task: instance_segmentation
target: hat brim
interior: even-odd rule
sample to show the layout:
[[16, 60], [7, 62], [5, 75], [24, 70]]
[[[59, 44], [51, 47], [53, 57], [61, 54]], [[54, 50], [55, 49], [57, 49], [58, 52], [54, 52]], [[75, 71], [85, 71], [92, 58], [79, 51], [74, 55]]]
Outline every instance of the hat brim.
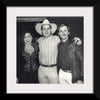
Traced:
[[[42, 33], [41, 26], [43, 25], [47, 25], [47, 24], [38, 23], [35, 25], [35, 29], [37, 32], [38, 33], [41, 35], [44, 35]], [[53, 23], [52, 23], [48, 24], [49, 25], [51, 25], [51, 31], [53, 35], [57, 29], [57, 25]]]

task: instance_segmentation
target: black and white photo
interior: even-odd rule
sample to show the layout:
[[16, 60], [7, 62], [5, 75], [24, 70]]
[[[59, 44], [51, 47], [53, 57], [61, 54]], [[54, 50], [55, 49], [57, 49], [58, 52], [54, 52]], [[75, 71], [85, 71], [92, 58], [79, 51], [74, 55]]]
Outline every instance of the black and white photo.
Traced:
[[[82, 17], [17, 17], [17, 45], [18, 49], [17, 54], [17, 81], [20, 83], [45, 83], [49, 84], [48, 83], [54, 84], [52, 83], [59, 84], [63, 83], [67, 84], [76, 83], [80, 81], [82, 81], [81, 83], [83, 83], [83, 78], [84, 78], [83, 73], [83, 47], [82, 45], [83, 41], [83, 24], [84, 18]], [[22, 44], [21, 42], [23, 41], [24, 43]], [[52, 23], [49, 22], [51, 21]], [[66, 42], [68, 41], [69, 43]], [[22, 49], [23, 46], [23, 51]], [[23, 35], [24, 33], [24, 37]], [[34, 40], [34, 44], [33, 42]]]
[[91, 7], [7, 7], [7, 93], [93, 93], [93, 58], [92, 51], [93, 53], [93, 8]]

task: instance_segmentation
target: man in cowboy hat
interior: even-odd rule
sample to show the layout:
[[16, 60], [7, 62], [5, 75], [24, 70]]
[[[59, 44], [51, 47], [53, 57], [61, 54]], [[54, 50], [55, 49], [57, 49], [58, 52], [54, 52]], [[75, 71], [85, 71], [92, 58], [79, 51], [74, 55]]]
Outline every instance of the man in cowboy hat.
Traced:
[[41, 37], [37, 40], [39, 44], [39, 58], [40, 66], [38, 72], [38, 78], [40, 83], [58, 83], [58, 79], [57, 66], [56, 61], [57, 63], [57, 55], [58, 53], [57, 46], [60, 41], [59, 37], [57, 36], [52, 35], [54, 34], [57, 28], [57, 25], [53, 23], [51, 23], [46, 19], [42, 22], [44, 23], [37, 23], [36, 27], [35, 25], [36, 31], [40, 34], [44, 36], [42, 37]]
[[37, 41], [39, 44], [39, 60], [40, 64], [38, 72], [38, 78], [40, 83], [58, 83], [58, 79], [57, 66], [57, 61], [58, 49], [58, 45], [60, 41], [60, 40], [59, 36], [57, 36], [53, 35], [57, 29], [57, 25], [53, 23], [50, 23], [48, 19], [46, 19], [42, 22], [44, 23], [37, 23], [35, 27], [36, 31], [41, 35], [43, 35], [43, 37], [40, 37]]

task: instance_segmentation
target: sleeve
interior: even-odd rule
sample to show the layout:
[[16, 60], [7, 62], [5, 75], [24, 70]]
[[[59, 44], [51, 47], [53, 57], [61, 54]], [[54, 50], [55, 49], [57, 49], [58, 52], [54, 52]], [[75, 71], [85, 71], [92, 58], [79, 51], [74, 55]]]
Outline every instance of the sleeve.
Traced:
[[59, 49], [60, 43], [58, 45], [58, 50], [57, 61], [57, 72], [59, 73], [60, 66], [59, 63], [59, 51], [60, 53]]
[[38, 43], [39, 42], [35, 42], [34, 44], [33, 42], [34, 52], [32, 56], [34, 60], [35, 60], [35, 59], [38, 55], [39, 50]]
[[37, 43], [39, 43], [40, 42], [42, 37], [41, 37], [37, 39], [36, 42]]
[[37, 66], [39, 66], [39, 45], [37, 41], [35, 44], [35, 54], [34, 52], [35, 56], [34, 54], [36, 62]]
[[35, 44], [35, 51], [36, 57], [38, 55], [39, 49], [39, 45], [37, 41]]
[[58, 35], [57, 37], [57, 43], [59, 44], [61, 40], [60, 39]]
[[79, 62], [80, 66], [79, 67], [80, 71], [80, 75], [79, 79], [82, 80], [83, 80], [84, 73], [83, 62], [83, 53], [82, 46], [76, 46], [76, 52], [77, 58]]

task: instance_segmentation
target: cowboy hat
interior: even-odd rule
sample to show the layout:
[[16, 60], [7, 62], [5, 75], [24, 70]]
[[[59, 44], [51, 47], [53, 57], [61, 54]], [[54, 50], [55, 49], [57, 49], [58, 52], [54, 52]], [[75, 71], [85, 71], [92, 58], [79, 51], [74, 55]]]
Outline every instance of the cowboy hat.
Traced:
[[37, 23], [35, 26], [36, 31], [41, 35], [42, 35], [42, 33], [41, 26], [46, 25], [50, 25], [51, 26], [51, 30], [52, 34], [56, 31], [57, 27], [58, 26], [54, 23], [50, 23], [48, 19], [46, 19], [42, 22], [44, 23]]

